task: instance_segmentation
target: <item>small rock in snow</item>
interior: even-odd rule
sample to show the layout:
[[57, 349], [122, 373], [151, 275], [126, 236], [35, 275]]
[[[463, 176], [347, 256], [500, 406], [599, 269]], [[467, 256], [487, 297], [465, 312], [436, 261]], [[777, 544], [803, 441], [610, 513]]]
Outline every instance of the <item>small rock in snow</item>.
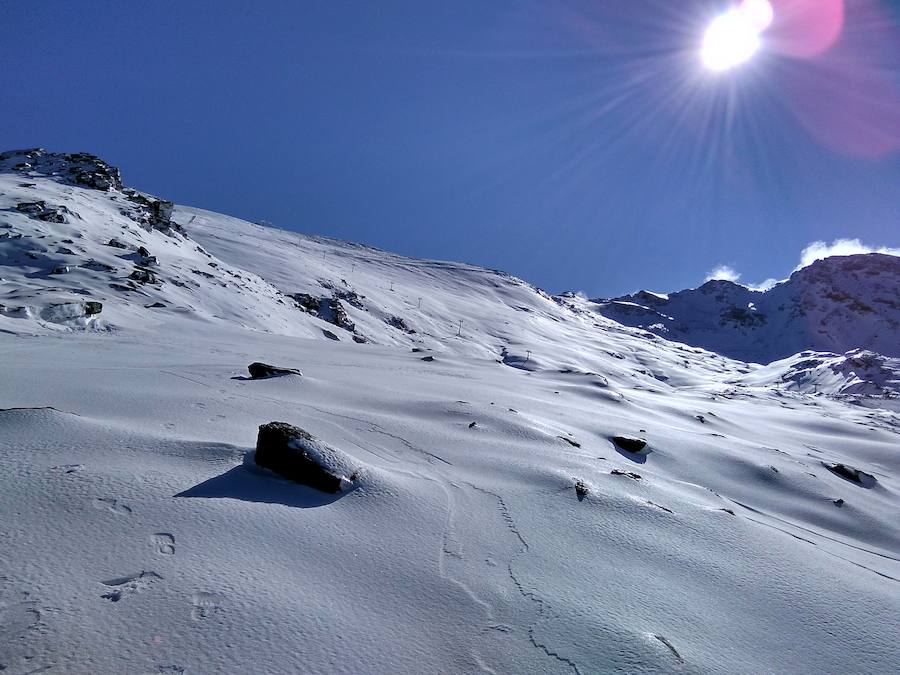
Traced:
[[255, 362], [248, 365], [248, 370], [252, 379], [262, 379], [287, 375], [303, 375], [300, 371], [296, 369], [280, 367], [274, 366], [260, 362]]

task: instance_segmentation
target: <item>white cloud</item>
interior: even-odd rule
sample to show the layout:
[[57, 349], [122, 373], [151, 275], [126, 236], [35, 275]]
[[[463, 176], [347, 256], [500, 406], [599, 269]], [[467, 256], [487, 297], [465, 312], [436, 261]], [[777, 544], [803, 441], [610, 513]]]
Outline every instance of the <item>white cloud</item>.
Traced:
[[[878, 253], [900, 257], [900, 248], [882, 246], [878, 247], [866, 245], [857, 238], [834, 239], [830, 244], [824, 241], [815, 241], [806, 246], [801, 253], [799, 263], [793, 271], [799, 270], [810, 265], [815, 262], [833, 256], [843, 256], [873, 253]], [[721, 263], [711, 270], [705, 278], [706, 282], [713, 280], [726, 280], [737, 284], [743, 275], [732, 267]], [[770, 278], [758, 283], [747, 283], [742, 284], [753, 291], [767, 291], [787, 279]]]
[[755, 291], [767, 291], [769, 290], [782, 281], [774, 278], [769, 278], [760, 283], [756, 284], [748, 285], [748, 288]]
[[725, 280], [737, 283], [741, 276], [741, 274], [728, 265], [718, 265], [706, 276], [705, 281], [718, 280]]
[[823, 241], [817, 241], [810, 244], [802, 251], [800, 264], [794, 271], [809, 266], [814, 262], [832, 256], [842, 256], [872, 253], [881, 253], [889, 255], [900, 256], [900, 248], [880, 247], [872, 247], [864, 244], [858, 239], [838, 239], [829, 244]]

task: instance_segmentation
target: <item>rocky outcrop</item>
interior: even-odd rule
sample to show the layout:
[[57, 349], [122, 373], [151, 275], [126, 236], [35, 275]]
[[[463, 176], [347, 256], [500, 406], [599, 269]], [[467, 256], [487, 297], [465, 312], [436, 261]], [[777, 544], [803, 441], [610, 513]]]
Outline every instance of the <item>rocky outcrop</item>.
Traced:
[[136, 267], [129, 276], [130, 279], [140, 283], [148, 283], [152, 284], [157, 282], [156, 276], [148, 270], [138, 267]]
[[326, 493], [338, 493], [350, 489], [357, 478], [357, 473], [351, 458], [318, 440], [304, 430], [283, 422], [272, 422], [260, 426], [254, 458], [257, 465], [264, 467], [292, 481], [309, 486]]
[[122, 188], [121, 177], [119, 170], [98, 157], [88, 153], [50, 153], [41, 148], [34, 148], [23, 150], [16, 150], [0, 153], [0, 170], [10, 170], [28, 175], [38, 174], [52, 177], [59, 182], [75, 186], [105, 191]]
[[416, 331], [408, 326], [403, 318], [396, 316], [392, 316], [385, 319], [385, 322], [392, 327], [405, 333], [410, 334], [416, 334]]
[[126, 213], [130, 218], [141, 225], [146, 229], [156, 229], [171, 234], [175, 232], [183, 232], [182, 226], [171, 219], [174, 212], [174, 202], [160, 199], [130, 188], [122, 188], [122, 193], [131, 204], [131, 211]]
[[16, 210], [29, 216], [44, 222], [57, 223], [64, 223], [68, 222], [68, 216], [73, 215], [69, 209], [62, 205], [52, 206], [48, 205], [43, 201], [25, 202], [16, 205]]
[[[296, 303], [299, 308], [327, 322], [352, 333], [356, 332], [356, 326], [350, 319], [337, 293], [331, 297], [318, 297], [304, 293], [297, 293], [289, 295]], [[354, 293], [353, 297], [357, 297]]]

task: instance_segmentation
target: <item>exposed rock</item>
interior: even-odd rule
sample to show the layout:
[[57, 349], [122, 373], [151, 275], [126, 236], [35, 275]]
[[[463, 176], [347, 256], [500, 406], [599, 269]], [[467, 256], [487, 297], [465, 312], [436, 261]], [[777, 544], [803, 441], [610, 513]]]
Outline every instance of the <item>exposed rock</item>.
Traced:
[[579, 501], [584, 500], [589, 493], [589, 489], [586, 483], [581, 480], [576, 480], [575, 487], [576, 495]]
[[334, 296], [339, 299], [347, 302], [352, 306], [358, 309], [365, 310], [365, 306], [363, 305], [362, 300], [365, 296], [361, 296], [353, 290], [341, 290], [339, 289], [334, 291]]
[[836, 499], [832, 501], [835, 506], [841, 507], [845, 504], [845, 500], [841, 498]]
[[310, 313], [318, 313], [320, 303], [320, 299], [308, 294], [301, 293], [290, 294], [290, 297], [295, 300], [299, 307]]
[[174, 231], [183, 232], [181, 225], [171, 220], [174, 210], [174, 203], [169, 201], [157, 198], [130, 188], [123, 188], [122, 192], [134, 207], [134, 212], [128, 214], [131, 219], [141, 224], [146, 229], [156, 229], [170, 234]]
[[82, 268], [94, 271], [111, 273], [116, 271], [116, 268], [104, 263], [92, 259], [90, 259], [78, 266]]
[[641, 480], [641, 475], [634, 472], [623, 470], [618, 469], [614, 469], [610, 472], [611, 475], [628, 477], [634, 480]]
[[88, 316], [96, 315], [101, 313], [103, 305], [97, 301], [85, 301], [84, 306], [85, 315]]
[[[349, 457], [316, 439], [304, 430], [283, 422], [272, 422], [259, 427], [258, 439], [254, 459], [256, 463], [292, 481], [309, 486], [327, 493], [337, 493], [349, 489], [356, 478], [356, 472], [351, 469], [353, 462]], [[348, 472], [351, 478], [345, 477]]]
[[873, 475], [845, 464], [839, 463], [832, 464], [824, 462], [822, 464], [833, 473], [845, 479], [863, 487], [870, 488], [876, 484], [877, 480]]
[[349, 318], [344, 308], [339, 299], [335, 298], [329, 301], [329, 308], [332, 313], [332, 323], [341, 328], [343, 328], [351, 333], [355, 331], [355, 325]]
[[122, 249], [126, 249], [129, 247], [125, 244], [117, 239], [113, 238], [108, 241], [106, 245], [112, 247]]
[[336, 341], [340, 341], [339, 337], [334, 333], [328, 330], [323, 330], [323, 335], [329, 339]]
[[472, 421], [468, 426], [469, 429], [472, 429], [476, 427], [477, 426], [477, 422]]
[[430, 355], [423, 357], [420, 359], [425, 362], [433, 362], [435, 361], [435, 357]]
[[157, 301], [151, 304], [145, 305], [145, 308], [165, 308], [166, 306], [163, 302]]
[[401, 317], [392, 316], [384, 320], [386, 323], [391, 326], [408, 334], [416, 334], [415, 330], [410, 328]]
[[[573, 447], [580, 448], [581, 444], [573, 439], [569, 438], [565, 436], [558, 436], [557, 438], [564, 441]], [[509, 410], [512, 411], [512, 409]]]
[[645, 440], [641, 439], [622, 436], [614, 436], [611, 440], [616, 446], [625, 451], [634, 454], [640, 453], [645, 449], [647, 444]]
[[22, 172], [34, 172], [50, 176], [61, 183], [101, 190], [118, 189], [122, 187], [119, 169], [108, 164], [98, 157], [87, 153], [49, 153], [39, 147], [25, 150], [16, 150], [0, 153], [0, 169], [7, 168]]
[[59, 265], [54, 267], [51, 271], [51, 275], [57, 275], [66, 274], [70, 272], [70, 268], [65, 265]]
[[49, 206], [43, 201], [25, 202], [17, 204], [16, 209], [20, 212], [44, 222], [57, 223], [67, 223], [67, 215], [71, 215], [71, 211], [64, 206]]
[[248, 365], [248, 370], [252, 379], [262, 379], [287, 375], [302, 375], [301, 371], [294, 369], [274, 366], [259, 362], [255, 362]]
[[129, 276], [129, 278], [140, 283], [156, 283], [157, 280], [154, 274], [148, 270], [136, 267]]
[[368, 342], [368, 340], [364, 337], [360, 335], [354, 334], [352, 337], [353, 341], [359, 344], [364, 344]]
[[296, 293], [289, 296], [297, 303], [298, 307], [318, 317], [327, 322], [353, 333], [356, 329], [355, 325], [349, 318], [337, 294], [330, 298], [320, 298], [304, 293]]

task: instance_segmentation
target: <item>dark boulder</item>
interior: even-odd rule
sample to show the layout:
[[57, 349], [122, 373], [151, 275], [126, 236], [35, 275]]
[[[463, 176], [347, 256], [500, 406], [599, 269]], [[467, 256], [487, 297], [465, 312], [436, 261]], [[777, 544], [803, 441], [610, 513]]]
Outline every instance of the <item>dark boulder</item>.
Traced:
[[407, 325], [403, 318], [396, 316], [392, 316], [385, 319], [385, 322], [390, 326], [405, 333], [410, 334], [416, 334], [416, 331]]
[[320, 303], [320, 299], [309, 294], [303, 293], [296, 293], [289, 296], [297, 303], [298, 307], [308, 312], [314, 313], [318, 314]]
[[435, 357], [430, 355], [428, 356], [422, 357], [421, 360], [425, 362], [433, 362], [435, 361]]
[[129, 247], [117, 239], [113, 238], [108, 241], [106, 245], [114, 248], [125, 249]]
[[863, 487], [870, 488], [876, 484], [877, 480], [873, 475], [845, 464], [839, 463], [832, 464], [823, 462], [823, 466], [833, 473], [847, 480]]
[[129, 278], [140, 283], [156, 283], [157, 280], [154, 274], [148, 270], [140, 268], [135, 268], [130, 275]]
[[[272, 471], [289, 480], [332, 494], [347, 490], [356, 478], [356, 471], [349, 471], [353, 461], [345, 455], [321, 442], [304, 430], [283, 422], [272, 422], [259, 427], [258, 439], [254, 457], [256, 464]], [[349, 479], [345, 477], [347, 472], [351, 473]]]
[[338, 336], [334, 333], [328, 330], [323, 330], [323, 335], [327, 338], [331, 340], [338, 341], [340, 340]]
[[43, 201], [25, 202], [17, 204], [16, 208], [18, 211], [38, 220], [51, 223], [67, 223], [66, 216], [72, 213], [64, 206], [49, 206]]
[[610, 440], [619, 448], [627, 452], [634, 454], [638, 454], [645, 450], [647, 444], [645, 440], [636, 438], [621, 436], [615, 436]]
[[628, 477], [634, 480], [641, 480], [641, 475], [634, 472], [627, 471], [619, 469], [614, 469], [610, 472], [611, 475]]
[[262, 379], [290, 375], [303, 375], [300, 371], [295, 369], [279, 367], [259, 362], [255, 362], [248, 365], [248, 370], [252, 379]]
[[102, 303], [95, 301], [86, 301], [84, 304], [85, 315], [88, 316], [99, 314], [102, 312]]

